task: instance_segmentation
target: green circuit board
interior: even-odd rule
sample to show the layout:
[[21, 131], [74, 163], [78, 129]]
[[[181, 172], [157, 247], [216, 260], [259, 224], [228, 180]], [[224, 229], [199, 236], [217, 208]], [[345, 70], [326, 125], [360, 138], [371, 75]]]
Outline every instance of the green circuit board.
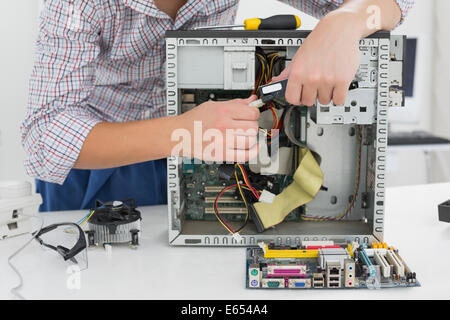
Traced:
[[[212, 164], [202, 163], [189, 159], [183, 159], [183, 169], [182, 190], [184, 190], [185, 208], [184, 215], [186, 220], [216, 220], [214, 213], [214, 202], [221, 190], [227, 186], [235, 184], [235, 180], [231, 179], [227, 181], [219, 177], [219, 164]], [[182, 112], [185, 112], [194, 107], [209, 100], [218, 101], [225, 101], [237, 98], [247, 98], [252, 92], [244, 90], [195, 90], [187, 89], [181, 91], [182, 101]], [[221, 214], [229, 221], [244, 221], [246, 216], [246, 210], [245, 205], [235, 188], [233, 188], [223, 194], [217, 204]], [[293, 131], [299, 138], [299, 142], [306, 143], [306, 129], [303, 139], [300, 139], [300, 118], [307, 115], [307, 108], [299, 107], [296, 116], [291, 118], [290, 125]], [[287, 175], [272, 175], [271, 178], [273, 183], [277, 185], [276, 194], [279, 193], [292, 182], [292, 174]], [[303, 211], [303, 207], [299, 207], [286, 217], [286, 221], [298, 221]], [[292, 161], [293, 169], [298, 161], [295, 151]], [[250, 168], [246, 165], [245, 170], [250, 173]]]

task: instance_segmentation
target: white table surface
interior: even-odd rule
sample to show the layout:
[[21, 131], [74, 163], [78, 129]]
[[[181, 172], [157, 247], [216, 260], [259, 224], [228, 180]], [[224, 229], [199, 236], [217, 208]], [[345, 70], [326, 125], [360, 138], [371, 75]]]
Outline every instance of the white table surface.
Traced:
[[[423, 287], [417, 288], [369, 290], [245, 290], [245, 248], [172, 247], [168, 245], [166, 206], [142, 207], [143, 225], [139, 248], [135, 250], [125, 247], [114, 247], [110, 256], [100, 247], [89, 250], [89, 268], [81, 272], [80, 289], [67, 289], [68, 276], [65, 264], [59, 255], [47, 255], [35, 241], [13, 261], [24, 277], [24, 284], [20, 292], [25, 298], [32, 299], [236, 299], [407, 299], [423, 298], [428, 299], [450, 298], [450, 224], [438, 222], [437, 205], [450, 198], [450, 183], [392, 188], [387, 189], [385, 239], [388, 244], [398, 248], [406, 262], [416, 273]], [[0, 299], [14, 299], [9, 291], [19, 280], [7, 264], [7, 257], [19, 247], [30, 235], [0, 241]], [[87, 213], [79, 211], [44, 213], [45, 224], [67, 221], [75, 221]]]

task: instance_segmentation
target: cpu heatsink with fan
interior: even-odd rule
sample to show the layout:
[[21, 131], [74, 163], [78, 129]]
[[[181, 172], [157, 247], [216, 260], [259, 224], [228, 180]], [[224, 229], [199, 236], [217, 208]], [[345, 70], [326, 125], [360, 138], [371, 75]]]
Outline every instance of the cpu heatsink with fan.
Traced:
[[89, 245], [126, 244], [131, 244], [133, 247], [139, 245], [139, 239], [138, 234], [141, 229], [141, 213], [137, 210], [133, 199], [126, 199], [128, 200], [115, 201], [103, 203], [97, 199], [93, 215], [88, 222], [88, 230], [87, 232]]

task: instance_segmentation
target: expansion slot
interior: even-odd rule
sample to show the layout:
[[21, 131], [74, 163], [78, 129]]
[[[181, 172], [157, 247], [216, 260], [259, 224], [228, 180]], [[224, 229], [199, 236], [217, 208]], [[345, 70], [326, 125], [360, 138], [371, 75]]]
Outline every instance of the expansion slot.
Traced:
[[406, 265], [404, 261], [398, 253], [397, 251], [396, 255], [399, 260], [403, 265], [404, 267], [405, 273], [412, 273], [412, 270]]
[[376, 275], [376, 271], [372, 263], [365, 250], [366, 249], [362, 249], [360, 252], [360, 254], [361, 258], [364, 263], [368, 267], [369, 271], [369, 273], [370, 277], [374, 277]]
[[374, 259], [377, 264], [378, 265], [380, 266], [382, 273], [382, 275], [386, 278], [390, 277], [391, 272], [391, 268], [385, 257], [378, 252], [375, 251], [374, 254]]
[[401, 260], [399, 259], [394, 251], [388, 250], [386, 254], [386, 258], [389, 263], [394, 266], [394, 271], [398, 276], [403, 277], [405, 276], [405, 269], [403, 264]]
[[385, 256], [388, 249], [381, 248], [383, 249], [378, 248], [376, 249], [366, 248], [365, 251], [368, 257], [374, 257], [375, 253], [377, 253], [383, 256]]
[[[220, 204], [223, 203], [242, 204], [244, 202], [231, 196], [223, 196], [219, 199], [218, 203]], [[215, 203], [217, 197], [205, 197], [205, 203]]]
[[[223, 207], [219, 209], [221, 214], [246, 214], [247, 212], [246, 208], [244, 207], [229, 207], [223, 208]], [[212, 208], [205, 208], [204, 211], [205, 214], [213, 214], [215, 213], [214, 208], [210, 207]]]
[[[205, 186], [204, 188], [204, 192], [207, 193], [219, 193], [226, 187], [224, 186]], [[227, 189], [229, 190], [224, 191], [224, 193], [233, 193], [235, 192], [234, 188]]]

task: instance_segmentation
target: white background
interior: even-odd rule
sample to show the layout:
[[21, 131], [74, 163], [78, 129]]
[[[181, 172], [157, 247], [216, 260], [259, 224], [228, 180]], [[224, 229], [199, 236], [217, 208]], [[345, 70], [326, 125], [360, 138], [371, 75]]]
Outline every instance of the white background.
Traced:
[[[406, 109], [391, 110], [392, 130], [426, 130], [450, 137], [449, 114], [450, 106], [446, 106], [448, 90], [450, 86], [447, 75], [450, 70], [447, 53], [450, 43], [445, 15], [449, 12], [449, 1], [441, 0], [431, 0], [423, 1], [417, 0], [405, 24], [394, 32], [419, 37], [415, 89], [415, 99], [408, 99]], [[38, 27], [38, 14], [39, 0], [0, 1], [0, 38], [2, 43], [0, 55], [0, 179], [28, 179], [23, 168], [24, 153], [20, 144], [19, 126], [24, 116], [27, 101], [28, 79], [32, 69], [33, 49]], [[388, 181], [388, 185], [399, 185], [427, 183], [423, 152], [390, 152]], [[241, 0], [237, 21], [241, 21], [249, 17], [264, 17], [279, 13], [289, 13], [296, 12], [303, 20], [303, 29], [312, 29], [317, 20], [274, 0]], [[433, 170], [430, 182], [450, 181], [450, 154], [441, 152], [433, 155], [432, 162]]]

